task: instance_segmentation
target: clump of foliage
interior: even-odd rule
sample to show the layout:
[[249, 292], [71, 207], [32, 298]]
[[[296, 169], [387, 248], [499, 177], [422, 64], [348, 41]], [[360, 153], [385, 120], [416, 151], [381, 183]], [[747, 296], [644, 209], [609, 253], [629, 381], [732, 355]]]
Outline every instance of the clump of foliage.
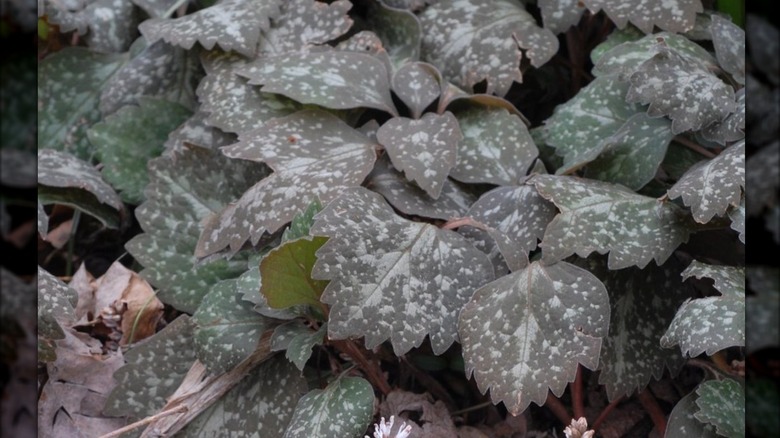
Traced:
[[[705, 8], [701, 1], [541, 0], [527, 4], [510, 0], [367, 1], [266, 0], [85, 2], [76, 9], [48, 0], [46, 20], [82, 37], [87, 47], [67, 47], [45, 56], [39, 68], [39, 232], [49, 235], [47, 204], [70, 206], [98, 226], [134, 235], [124, 246], [167, 309], [160, 332], [118, 350], [103, 349], [103, 372], [112, 373], [116, 385], [100, 387], [102, 410], [87, 416], [106, 430], [154, 415], [142, 435], [332, 437], [362, 437], [380, 417], [408, 416], [412, 437], [493, 434], [524, 414], [540, 431], [586, 417], [597, 429], [613, 409], [646, 411], [650, 417], [624, 415], [617, 432], [744, 436], [744, 376], [731, 362], [744, 360], [746, 303], [744, 253], [746, 215], [777, 207], [777, 196], [745, 204], [745, 32], [728, 17]], [[68, 333], [77, 321], [81, 293], [41, 269], [40, 346], [52, 371], [74, 341]], [[94, 321], [113, 329], [117, 306], [111, 315], [98, 309]], [[88, 427], [74, 418], [73, 424], [45, 417], [56, 427]], [[674, 378], [685, 392], [668, 391]]]

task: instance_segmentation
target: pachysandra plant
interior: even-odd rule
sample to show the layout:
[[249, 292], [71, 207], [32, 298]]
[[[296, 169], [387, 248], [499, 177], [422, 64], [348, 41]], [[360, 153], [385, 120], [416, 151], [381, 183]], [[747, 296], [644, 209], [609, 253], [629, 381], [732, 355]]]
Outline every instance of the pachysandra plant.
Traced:
[[[104, 413], [133, 421], [165, 411], [141, 436], [184, 432], [184, 436], [363, 437], [375, 422], [390, 434], [373, 405], [400, 383], [382, 370], [425, 349], [434, 356], [461, 355], [463, 379], [473, 377], [479, 390], [514, 416], [563, 394], [570, 385], [582, 385], [582, 367], [597, 373], [610, 402], [645, 392], [651, 381], [676, 377], [689, 357], [733, 354], [744, 345], [744, 266], [722, 266], [698, 242], [714, 231], [724, 247], [745, 245], [745, 33], [726, 17], [704, 10], [701, 0], [538, 0], [533, 8], [511, 0], [367, 1], [267, 0], [87, 2], [76, 12], [58, 0], [45, 1], [48, 21], [87, 35], [89, 48], [69, 47], [42, 60], [39, 72], [39, 176], [41, 204], [66, 204], [112, 227], [127, 226], [126, 202], [143, 230], [125, 245], [162, 301], [181, 315], [160, 332], [126, 351]], [[614, 24], [614, 31], [590, 53], [593, 79], [545, 116], [533, 134], [512, 93], [559, 56], [559, 38], [585, 14]], [[677, 402], [666, 427], [668, 437], [687, 427], [710, 435], [740, 436], [743, 382], [722, 370]], [[75, 302], [67, 287], [44, 271], [40, 275], [43, 361], [51, 361]], [[105, 28], [101, 8], [108, 8], [118, 26]], [[404, 433], [423, 433], [404, 425]]]

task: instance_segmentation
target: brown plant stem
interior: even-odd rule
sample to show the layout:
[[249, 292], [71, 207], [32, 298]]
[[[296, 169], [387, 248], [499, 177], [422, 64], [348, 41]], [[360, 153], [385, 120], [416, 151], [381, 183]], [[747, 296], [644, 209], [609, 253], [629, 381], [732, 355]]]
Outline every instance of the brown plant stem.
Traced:
[[665, 436], [666, 424], [666, 418], [660, 406], [655, 398], [648, 388], [638, 393], [638, 398], [643, 407], [649, 414], [660, 436]]
[[611, 402], [602, 411], [596, 419], [592, 425], [591, 429], [597, 431], [600, 426], [605, 420], [608, 416], [625, 398], [625, 396], [621, 396]]
[[673, 140], [696, 152], [708, 158], [713, 158], [717, 156], [714, 152], [708, 150], [699, 144], [694, 142], [683, 136], [676, 136]]
[[472, 226], [484, 230], [488, 229], [486, 225], [469, 217], [463, 217], [461, 218], [455, 218], [448, 221], [441, 226], [442, 229], [451, 230], [458, 228], [462, 226]]
[[564, 426], [567, 426], [571, 423], [572, 417], [567, 410], [561, 401], [551, 393], [548, 393], [548, 395], [544, 405], [546, 407], [559, 419]]
[[583, 390], [583, 375], [582, 366], [578, 364], [576, 376], [571, 388], [572, 392], [572, 402], [573, 406], [574, 418], [578, 419], [584, 417], [585, 417], [584, 401]]
[[331, 341], [331, 345], [341, 352], [350, 357], [361, 369], [366, 375], [366, 377], [372, 384], [376, 388], [385, 396], [392, 390], [383, 376], [380, 367], [367, 359], [364, 353], [351, 340], [339, 340], [337, 341]]

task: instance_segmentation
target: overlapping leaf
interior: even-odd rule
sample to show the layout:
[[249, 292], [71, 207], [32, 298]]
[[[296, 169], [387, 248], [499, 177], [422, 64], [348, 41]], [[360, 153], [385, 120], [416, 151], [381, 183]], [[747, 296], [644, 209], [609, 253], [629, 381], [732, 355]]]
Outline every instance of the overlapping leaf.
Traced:
[[461, 313], [459, 327], [467, 375], [473, 375], [482, 393], [490, 389], [493, 402], [503, 401], [509, 411], [516, 415], [524, 411], [532, 401], [539, 405], [543, 405], [550, 389], [557, 397], [562, 394], [568, 382], [573, 381], [579, 363], [593, 370], [598, 366], [602, 339], [608, 332], [610, 315], [607, 291], [602, 283], [588, 271], [565, 262], [548, 265], [536, 261], [477, 290]]
[[283, 243], [269, 252], [260, 263], [260, 272], [262, 280], [260, 291], [265, 297], [270, 308], [281, 309], [299, 305], [307, 305], [317, 309], [321, 309], [320, 296], [327, 285], [326, 281], [311, 280], [311, 271], [316, 261], [315, 253], [328, 239], [321, 237], [303, 237]]
[[259, 260], [255, 263], [255, 257], [250, 257], [250, 268], [237, 278], [236, 290], [243, 300], [250, 302], [254, 305], [254, 311], [267, 317], [282, 320], [290, 320], [302, 315], [308, 315], [307, 308], [295, 307], [284, 309], [274, 309], [269, 306], [264, 296], [260, 293], [261, 281], [259, 267]]
[[334, 438], [359, 438], [367, 428], [373, 416], [374, 394], [372, 386], [364, 379], [357, 377], [342, 377], [330, 383], [324, 390], [314, 389], [299, 400], [289, 426], [283, 438], [307, 438], [311, 437]]
[[309, 236], [309, 232], [314, 220], [314, 216], [322, 210], [322, 205], [318, 199], [315, 199], [303, 210], [293, 218], [288, 228], [284, 232], [282, 236], [282, 243], [288, 242], [302, 237]]
[[584, 4], [576, 0], [542, 0], [538, 3], [541, 11], [544, 27], [556, 34], [567, 31], [570, 27], [578, 23], [585, 9]]
[[682, 210], [674, 204], [639, 195], [621, 186], [595, 181], [569, 177], [538, 175], [532, 181], [541, 195], [554, 203], [562, 211], [548, 226], [541, 245], [544, 259], [550, 262], [563, 259], [574, 254], [584, 257], [595, 251], [602, 254], [609, 252], [609, 268], [614, 270], [632, 266], [643, 268], [652, 259], [662, 265], [677, 246], [688, 240], [689, 230], [685, 225]]
[[729, 211], [728, 215], [731, 220], [731, 228], [739, 233], [739, 238], [742, 243], [745, 243], [745, 198], [743, 197], [738, 207], [734, 208]]
[[219, 148], [236, 142], [236, 136], [222, 131], [218, 128], [209, 125], [206, 121], [208, 117], [207, 113], [200, 111], [194, 114], [178, 127], [170, 133], [164, 145], [166, 154], [175, 156], [181, 154], [188, 148], [194, 146], [215, 150]]
[[262, 54], [280, 54], [303, 49], [307, 44], [322, 44], [337, 38], [348, 31], [352, 24], [352, 20], [347, 14], [353, 5], [347, 0], [338, 0], [329, 4], [324, 2], [312, 0], [293, 0], [281, 2], [281, 13], [278, 18], [274, 19], [271, 27], [263, 32], [257, 51]]
[[82, 35], [86, 34], [85, 40], [90, 47], [103, 53], [122, 52], [128, 48], [137, 34], [136, 27], [138, 22], [135, 9], [132, 2], [124, 0], [86, 0], [80, 1], [58, 0], [48, 0], [39, 4], [45, 6], [45, 12], [50, 23], [58, 25], [61, 32], [67, 32], [75, 30]]
[[203, 47], [210, 50], [217, 44], [224, 51], [234, 50], [249, 57], [254, 55], [262, 31], [269, 30], [270, 20], [279, 16], [281, 0], [222, 0], [214, 5], [185, 16], [174, 19], [154, 18], [146, 21], [138, 27], [141, 32], [151, 44], [161, 39], [169, 43], [187, 49], [191, 48], [198, 41]]
[[698, 396], [695, 390], [678, 401], [669, 416], [666, 431], [665, 438], [670, 438], [681, 437], [685, 438], [689, 437], [696, 438], [714, 438], [718, 437], [712, 425], [703, 423], [697, 419], [694, 415], [697, 410], [696, 401]]
[[584, 4], [594, 13], [602, 9], [619, 28], [624, 28], [630, 22], [646, 33], [651, 33], [654, 26], [672, 32], [684, 32], [693, 28], [697, 13], [703, 12], [702, 0], [583, 0]]
[[410, 62], [400, 67], [394, 74], [392, 80], [392, 88], [395, 93], [410, 110], [413, 118], [418, 119], [426, 108], [438, 98], [441, 92], [441, 84], [442, 80], [440, 74], [434, 67], [429, 64], [418, 62]]
[[[77, 303], [77, 293], [61, 281], [39, 266], [38, 271], [38, 336], [39, 352], [42, 360], [55, 360], [53, 341], [65, 337], [61, 324], [70, 324], [75, 323], [75, 307]], [[3, 271], [4, 286], [11, 287], [7, 271]]]
[[708, 265], [694, 260], [682, 274], [684, 280], [692, 276], [699, 278], [705, 277], [714, 279], [714, 286], [723, 295], [687, 300], [678, 310], [674, 319], [661, 340], [661, 345], [668, 348], [678, 344], [685, 355], [693, 357], [705, 352], [709, 355], [728, 347], [745, 345], [745, 275], [744, 268]]
[[695, 402], [699, 410], [693, 415], [700, 421], [715, 426], [718, 435], [732, 438], [745, 437], [745, 392], [743, 386], [735, 380], [727, 378], [722, 380], [711, 380], [703, 382], [696, 389], [697, 398]]
[[294, 320], [278, 327], [273, 334], [271, 351], [276, 351], [285, 350], [285, 357], [295, 364], [298, 369], [302, 371], [306, 363], [311, 356], [313, 347], [317, 345], [321, 345], [325, 337], [327, 330], [327, 324], [322, 325], [318, 330], [313, 330], [301, 323], [301, 320]]
[[439, 68], [445, 78], [464, 89], [470, 90], [481, 81], [486, 80], [486, 93], [504, 96], [514, 81], [521, 82], [522, 76], [519, 67], [523, 50], [533, 66], [538, 67], [547, 62], [558, 50], [558, 40], [552, 32], [538, 27], [533, 17], [518, 4], [505, 0], [492, 1], [486, 0], [442, 0], [424, 10], [419, 17], [423, 29], [422, 58]]
[[370, 29], [374, 31], [382, 42], [396, 70], [405, 64], [419, 59], [422, 34], [421, 24], [416, 15], [406, 10], [397, 9], [391, 5], [387, 6], [384, 2], [371, 0], [368, 5], [367, 20]]
[[714, 123], [702, 129], [701, 133], [705, 139], [717, 142], [721, 144], [725, 144], [745, 138], [746, 116], [746, 88], [742, 88], [735, 94], [737, 106], [736, 111], [730, 114], [722, 121]]
[[716, 14], [712, 14], [710, 29], [712, 34], [712, 38], [715, 51], [720, 66], [734, 78], [739, 84], [745, 84], [745, 31], [728, 19]]
[[398, 117], [391, 119], [380, 127], [377, 133], [377, 141], [384, 146], [395, 168], [403, 172], [408, 180], [414, 181], [432, 198], [437, 199], [440, 195], [445, 181], [456, 161], [458, 142], [463, 138], [457, 120], [449, 111], [441, 115], [434, 113], [427, 113], [419, 120]]
[[328, 331], [331, 339], [366, 336], [366, 347], [371, 348], [390, 338], [396, 354], [400, 355], [421, 344], [426, 335], [430, 335], [433, 352], [441, 355], [457, 338], [457, 318], [461, 308], [468, 300], [475, 289], [493, 279], [493, 269], [487, 257], [456, 233], [423, 223], [409, 221], [396, 216], [379, 195], [361, 188], [345, 190], [319, 214], [311, 231], [315, 235], [329, 236], [329, 240], [317, 253], [318, 259], [312, 273], [313, 278], [332, 280], [320, 299], [331, 306]]
[[621, 29], [614, 29], [607, 37], [604, 41], [591, 50], [590, 54], [590, 58], [594, 66], [592, 73], [597, 76], [604, 73], [602, 72], [598, 72], [596, 67], [600, 62], [604, 54], [621, 44], [638, 40], [645, 36], [643, 32], [631, 25]]
[[738, 207], [742, 196], [742, 191], [745, 187], [745, 141], [740, 142], [731, 146], [711, 160], [699, 163], [691, 167], [667, 193], [671, 199], [681, 197], [685, 205], [691, 207], [693, 218], [700, 223], [708, 223], [715, 215], [723, 215], [730, 206]]
[[145, 191], [146, 201], [136, 209], [136, 216], [144, 232], [136, 236], [126, 244], [127, 251], [145, 267], [141, 274], [158, 288], [158, 297], [163, 301], [182, 311], [194, 312], [212, 285], [225, 278], [234, 278], [246, 270], [246, 261], [242, 259], [226, 260], [222, 259], [197, 264], [193, 253], [202, 228], [201, 223], [208, 215], [217, 212], [247, 189], [254, 182], [267, 174], [266, 167], [252, 163], [231, 161], [214, 151], [198, 148], [185, 150], [175, 158], [161, 157], [151, 161], [149, 165], [150, 182]]

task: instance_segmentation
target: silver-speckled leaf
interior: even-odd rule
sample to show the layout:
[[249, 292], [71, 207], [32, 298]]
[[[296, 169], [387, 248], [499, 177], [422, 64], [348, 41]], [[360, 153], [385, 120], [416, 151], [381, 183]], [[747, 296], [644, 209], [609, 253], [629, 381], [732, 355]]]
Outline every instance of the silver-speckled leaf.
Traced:
[[[742, 88], [736, 92], [736, 96], [737, 107], [736, 111], [728, 115], [723, 121], [714, 123], [702, 129], [701, 134], [705, 139], [725, 145], [725, 144], [745, 138], [746, 114], [746, 88]], [[772, 117], [770, 114], [766, 117]]]
[[151, 18], [165, 18], [170, 14], [174, 12], [173, 8], [181, 3], [181, 0], [130, 0], [136, 5], [145, 11]]
[[271, 351], [273, 352], [286, 350], [294, 338], [312, 333], [311, 328], [306, 324], [304, 320], [300, 318], [297, 318], [293, 320], [282, 324], [274, 329], [271, 339]]
[[458, 121], [463, 138], [458, 144], [458, 151], [456, 165], [450, 173], [453, 178], [467, 183], [489, 183], [499, 185], [509, 185], [516, 184], [524, 177], [538, 155], [538, 150], [525, 124], [521, 118], [503, 108], [482, 106], [474, 106], [461, 111], [455, 111], [454, 114]]
[[137, 104], [139, 96], [152, 96], [178, 103], [192, 111], [197, 105], [195, 90], [203, 75], [199, 59], [195, 51], [188, 51], [159, 41], [145, 47], [132, 59], [117, 71], [107, 82], [101, 92], [99, 107], [103, 116], [110, 115], [126, 104]]
[[746, 35], [749, 46], [749, 52], [755, 67], [766, 75], [770, 82], [776, 86], [780, 83], [780, 59], [777, 55], [780, 44], [780, 29], [765, 18], [754, 14], [748, 14], [746, 26]]
[[748, 353], [752, 353], [767, 347], [776, 347], [780, 345], [780, 311], [780, 270], [776, 267], [747, 266], [747, 277], [749, 289], [756, 293], [746, 297], [746, 348]]
[[[39, 266], [38, 271], [38, 285], [37, 289], [38, 303], [38, 337], [50, 340], [63, 339], [64, 334], [60, 324], [70, 325], [75, 323], [75, 309], [78, 297], [76, 291]], [[3, 279], [6, 280], [7, 273], [3, 271]]]
[[426, 335], [430, 336], [433, 353], [442, 354], [457, 338], [457, 319], [461, 308], [470, 298], [474, 290], [493, 279], [493, 268], [488, 258], [458, 234], [424, 223], [410, 221], [397, 216], [380, 195], [361, 188], [346, 190], [317, 215], [311, 234], [331, 237], [317, 253], [318, 260], [312, 272], [313, 279], [331, 279], [320, 300], [331, 305], [328, 332], [330, 340], [365, 336], [366, 348], [372, 348], [390, 338], [396, 355], [401, 355], [422, 343]]
[[682, 197], [683, 203], [691, 208], [693, 218], [700, 223], [708, 223], [715, 215], [723, 215], [730, 206], [738, 207], [745, 187], [745, 142], [742, 141], [726, 149], [713, 159], [695, 164], [668, 190], [668, 196], [672, 199]]
[[588, 271], [565, 262], [548, 265], [535, 261], [525, 268], [500, 278], [477, 290], [461, 313], [459, 328], [467, 376], [473, 375], [481, 392], [489, 390], [494, 404], [502, 401], [513, 415], [521, 414], [533, 401], [540, 406], [544, 404], [549, 390], [558, 397], [562, 394], [568, 382], [574, 381], [578, 363], [594, 371], [597, 367], [602, 340], [608, 333], [610, 315], [607, 291], [602, 283]]
[[715, 426], [718, 435], [731, 438], [745, 437], [745, 391], [743, 385], [730, 378], [726, 378], [722, 380], [710, 380], [702, 382], [696, 389], [697, 396], [695, 403], [699, 409], [693, 416], [702, 422]]
[[370, 29], [375, 32], [382, 42], [395, 69], [399, 68], [408, 62], [413, 62], [419, 60], [422, 35], [421, 25], [416, 15], [406, 10], [396, 9], [379, 1], [373, 0], [368, 2], [367, 23]]
[[[369, 55], [377, 59], [385, 67], [385, 71], [387, 75], [387, 83], [391, 84], [392, 74], [394, 70], [393, 64], [380, 38], [372, 31], [365, 30], [359, 32], [340, 42], [336, 45], [335, 50], [345, 52], [349, 52]], [[319, 50], [331, 50], [330, 46], [315, 46]]]
[[440, 0], [381, 0], [383, 3], [395, 8], [404, 9], [416, 12], [428, 5], [438, 2]]
[[160, 155], [164, 148], [164, 143], [170, 133], [190, 116], [190, 111], [176, 103], [150, 97], [139, 97], [139, 106], [128, 105], [93, 126], [87, 132], [90, 142], [95, 146], [98, 158], [103, 165], [102, 174], [104, 179], [120, 192], [121, 199], [130, 204], [140, 204], [144, 198], [143, 191], [148, 182], [147, 165], [148, 161]]
[[433, 199], [423, 190], [408, 180], [390, 164], [389, 160], [385, 158], [379, 161], [368, 178], [366, 188], [382, 194], [389, 203], [398, 210], [406, 214], [430, 218], [446, 220], [463, 216], [477, 198], [472, 194], [462, 189], [460, 185], [449, 179], [444, 182], [441, 193], [438, 199]]
[[602, 254], [609, 252], [609, 268], [614, 270], [636, 265], [641, 269], [652, 259], [661, 265], [680, 244], [686, 242], [690, 231], [684, 224], [684, 211], [672, 203], [640, 195], [622, 186], [580, 178], [543, 175], [537, 175], [532, 180], [542, 196], [554, 203], [562, 211], [549, 225], [541, 244], [544, 260], [551, 262], [576, 254], [581, 257], [586, 257], [594, 251]]
[[359, 438], [368, 427], [373, 416], [374, 402], [374, 392], [372, 386], [365, 380], [359, 377], [342, 377], [330, 383], [324, 390], [314, 389], [299, 400], [289, 426], [283, 438]]
[[728, 213], [729, 218], [731, 219], [731, 223], [730, 227], [739, 233], [739, 238], [742, 243], [745, 243], [745, 200], [744, 196], [743, 196], [738, 207], [731, 209]]
[[414, 182], [434, 199], [438, 199], [449, 174], [456, 161], [458, 143], [463, 138], [457, 120], [450, 111], [441, 115], [434, 113], [426, 113], [419, 121], [397, 116], [382, 125], [377, 132], [377, 140], [385, 148], [395, 168], [404, 173], [407, 179]]
[[310, 234], [310, 229], [313, 224], [314, 216], [322, 210], [323, 206], [318, 199], [314, 199], [306, 208], [298, 213], [292, 220], [289, 227], [283, 233], [281, 242], [283, 243], [311, 235]]
[[581, 0], [593, 13], [603, 10], [612, 21], [620, 28], [624, 28], [629, 21], [647, 34], [652, 33], [654, 25], [669, 32], [684, 32], [694, 27], [696, 13], [704, 12], [701, 0]]
[[704, 352], [708, 355], [729, 347], [745, 345], [745, 268], [709, 265], [694, 260], [682, 274], [683, 280], [693, 276], [697, 278], [713, 278], [715, 288], [723, 295], [688, 300], [679, 308], [675, 317], [660, 342], [663, 347], [670, 348], [678, 343], [684, 355], [695, 357]]
[[303, 324], [301, 319], [297, 319], [277, 327], [273, 333], [271, 351], [277, 351], [286, 350], [285, 357], [295, 364], [298, 369], [302, 371], [306, 363], [311, 356], [313, 347], [317, 345], [321, 345], [327, 332], [327, 324], [325, 324], [315, 331]]
[[[302, 315], [306, 315], [307, 309], [303, 309], [304, 306], [298, 306], [285, 309], [274, 309], [268, 306], [267, 302], [264, 295], [260, 293], [261, 279], [259, 269], [259, 261], [262, 257], [255, 255], [249, 258], [251, 267], [237, 278], [236, 289], [238, 294], [242, 296], [242, 299], [251, 303], [254, 305], [253, 310], [258, 313], [264, 316], [281, 320], [290, 320]], [[265, 255], [265, 251], [260, 254]]]
[[92, 149], [86, 136], [87, 129], [101, 118], [98, 103], [102, 88], [127, 60], [127, 54], [100, 54], [81, 47], [69, 47], [43, 59], [40, 63], [38, 73], [38, 149], [52, 149], [68, 151], [83, 159], [89, 159], [92, 153]]
[[201, 59], [207, 74], [197, 88], [197, 94], [202, 103], [200, 110], [209, 113], [207, 120], [208, 123], [225, 131], [235, 133], [243, 133], [259, 127], [266, 121], [273, 118], [287, 116], [302, 108], [302, 105], [283, 96], [260, 92], [258, 87], [248, 84], [248, 80], [237, 75], [234, 70], [246, 65], [247, 60], [235, 54], [221, 52], [216, 50], [202, 54]]
[[[43, 205], [39, 202], [37, 202], [37, 227], [38, 233], [44, 241], [48, 233], [49, 227], [49, 220], [48, 216], [45, 211]], [[3, 235], [5, 235], [6, 230], [3, 230]], [[10, 225], [10, 216], [9, 218], [9, 227]], [[3, 213], [6, 210], [3, 208]]]
[[289, 424], [297, 401], [307, 390], [306, 380], [282, 356], [276, 356], [261, 364], [210, 408], [190, 423], [177, 437], [218, 438], [228, 436], [236, 438], [269, 437], [281, 437]]
[[180, 316], [155, 335], [131, 347], [124, 355], [127, 364], [114, 373], [114, 378], [118, 383], [106, 400], [104, 414], [110, 416], [126, 416], [132, 418], [143, 418], [154, 414], [165, 405], [168, 397], [173, 394], [196, 359], [192, 336], [193, 332], [193, 325], [188, 315], [184, 314]]
[[280, 54], [293, 51], [298, 51], [310, 44], [322, 44], [337, 38], [349, 30], [353, 21], [347, 14], [353, 5], [347, 0], [338, 0], [329, 4], [324, 2], [312, 0], [289, 0], [281, 3], [281, 13], [278, 18], [274, 19], [271, 28], [263, 32], [258, 49], [258, 54]]
[[746, 207], [748, 217], [759, 215], [765, 207], [778, 206], [778, 188], [780, 188], [780, 141], [776, 141], [761, 148], [749, 157], [745, 163], [746, 175], [746, 185], [745, 189]]
[[745, 84], [745, 33], [743, 29], [722, 16], [713, 14], [710, 29], [717, 59], [721, 67], [733, 77], [739, 84]]
[[131, 1], [125, 0], [83, 0], [74, 2], [66, 0], [46, 0], [38, 3], [45, 8], [39, 12], [46, 15], [49, 23], [58, 25], [61, 32], [66, 33], [75, 29], [81, 35], [86, 34], [85, 39], [88, 46], [97, 51], [108, 53], [124, 52], [131, 44], [137, 35], [136, 27], [138, 23], [138, 17]]
[[256, 181], [268, 174], [265, 166], [243, 161], [229, 160], [217, 152], [199, 148], [186, 149], [175, 158], [161, 157], [149, 162], [149, 184], [145, 190], [146, 201], [134, 211], [144, 233], [136, 236], [126, 243], [125, 248], [145, 269], [141, 272], [142, 276], [158, 289], [158, 298], [181, 311], [194, 312], [212, 285], [223, 279], [236, 277], [246, 270], [246, 259], [237, 257], [232, 260], [219, 259], [196, 264], [194, 250], [202, 228], [201, 222], [210, 214], [218, 212], [226, 205], [235, 199]]
[[664, 438], [718, 438], [713, 425], [703, 423], [694, 416], [698, 409], [696, 402], [697, 396], [696, 391], [693, 391], [678, 401], [669, 416], [666, 431]]
[[660, 165], [663, 161], [669, 144], [674, 136], [671, 130], [671, 122], [666, 118], [652, 118], [643, 111], [630, 117], [615, 133], [604, 140], [605, 148], [593, 162], [589, 163], [586, 169], [585, 177], [624, 185], [634, 190], [639, 190], [654, 178]]
[[222, 281], [211, 287], [209, 293], [205, 296], [192, 317], [194, 328], [194, 344], [198, 358], [210, 372], [217, 374], [225, 372], [233, 368], [255, 351], [262, 335], [273, 326], [273, 321], [255, 312], [251, 303], [240, 298], [236, 289], [236, 279]]
[[603, 55], [615, 47], [624, 43], [639, 40], [646, 35], [633, 25], [630, 25], [622, 29], [614, 29], [607, 37], [607, 38], [593, 49], [590, 54], [590, 58], [594, 66], [592, 73], [595, 75], [599, 75], [595, 66], [599, 63]]
[[442, 79], [440, 74], [436, 68], [429, 64], [420, 62], [409, 62], [400, 67], [394, 74], [392, 80], [392, 88], [395, 93], [410, 110], [413, 118], [418, 119], [425, 109], [438, 98], [441, 92], [441, 85]]
[[572, 26], [577, 24], [586, 8], [582, 2], [577, 0], [541, 0], [538, 2], [540, 8], [544, 27], [556, 34], [565, 32]]
[[551, 31], [538, 27], [534, 18], [519, 4], [506, 0], [443, 0], [422, 11], [419, 17], [423, 28], [422, 59], [438, 67], [444, 77], [459, 87], [470, 90], [481, 81], [486, 80], [486, 93], [502, 96], [508, 92], [513, 82], [522, 82], [522, 76], [519, 67], [523, 52], [533, 66], [539, 67], [547, 62], [558, 50], [558, 40]]
[[241, 67], [235, 69], [236, 73], [250, 79], [249, 84], [262, 85], [262, 92], [281, 94], [304, 104], [314, 104], [333, 109], [373, 108], [396, 114], [396, 110], [392, 101], [387, 69], [382, 62], [370, 54], [339, 51], [324, 51], [315, 53], [297, 52], [265, 57]]
[[185, 150], [193, 146], [215, 150], [223, 146], [235, 143], [237, 139], [235, 135], [223, 131], [207, 123], [208, 114], [203, 111], [198, 111], [185, 121], [177, 128], [170, 133], [164, 145], [166, 154], [175, 156], [184, 153]]
[[463, 236], [476, 248], [488, 256], [494, 268], [494, 278], [498, 278], [508, 274], [510, 270], [494, 239], [490, 235], [487, 231], [471, 226], [466, 225], [458, 228], [457, 232]]
[[206, 49], [211, 50], [216, 44], [224, 51], [235, 51], [249, 57], [254, 55], [262, 31], [269, 30], [270, 20], [279, 17], [281, 0], [222, 0], [214, 5], [175, 19], [154, 18], [141, 23], [139, 30], [151, 44], [161, 39], [185, 49], [191, 49], [197, 41]]
[[656, 47], [657, 54], [643, 64], [630, 77], [631, 86], [626, 96], [627, 102], [639, 102], [650, 105], [647, 112], [652, 117], [669, 116], [672, 120], [672, 131], [676, 134], [686, 131], [700, 129], [713, 123], [722, 121], [727, 115], [736, 111], [737, 107], [733, 88], [724, 82], [698, 61], [682, 56], [661, 44]]
[[539, 195], [535, 187], [531, 185], [519, 185], [521, 186], [498, 187], [482, 195], [476, 203], [471, 207], [466, 215], [490, 227], [488, 232], [495, 241], [510, 268], [515, 271], [528, 265], [528, 253], [536, 248], [538, 240], [542, 238], [546, 228], [557, 212], [554, 206]]
[[215, 253], [229, 246], [232, 253], [236, 252], [249, 239], [254, 245], [265, 232], [274, 233], [317, 198], [324, 203], [333, 199], [346, 188], [360, 185], [373, 167], [376, 157], [373, 142], [331, 114], [317, 110], [305, 110], [289, 116], [272, 120], [261, 127], [241, 136], [238, 144], [223, 148], [224, 154], [232, 158], [264, 162], [273, 169], [274, 173], [247, 190], [238, 201], [227, 206], [221, 213], [210, 217], [198, 243], [195, 255], [202, 257]]

